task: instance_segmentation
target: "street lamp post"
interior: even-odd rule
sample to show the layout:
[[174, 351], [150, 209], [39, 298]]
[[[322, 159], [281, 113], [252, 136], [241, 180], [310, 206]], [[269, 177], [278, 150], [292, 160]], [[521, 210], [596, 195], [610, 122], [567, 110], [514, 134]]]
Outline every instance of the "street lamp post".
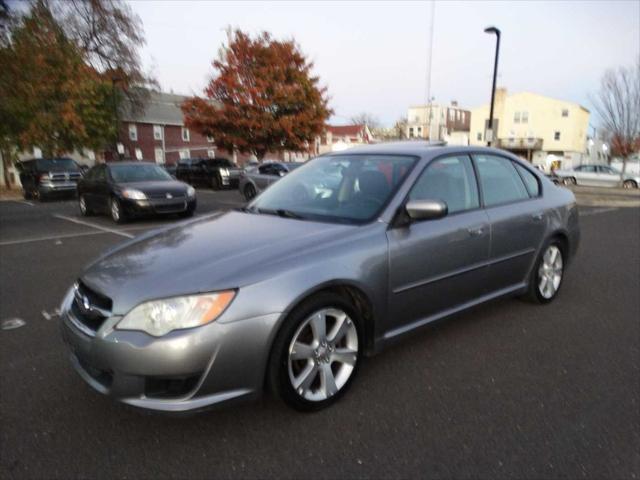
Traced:
[[490, 110], [489, 120], [488, 124], [488, 128], [491, 132], [491, 138], [487, 142], [487, 146], [491, 146], [492, 142], [495, 137], [495, 132], [493, 132], [493, 122], [494, 106], [497, 74], [501, 33], [499, 29], [493, 26], [485, 28], [484, 32], [490, 34], [496, 34], [496, 44], [492, 88]]

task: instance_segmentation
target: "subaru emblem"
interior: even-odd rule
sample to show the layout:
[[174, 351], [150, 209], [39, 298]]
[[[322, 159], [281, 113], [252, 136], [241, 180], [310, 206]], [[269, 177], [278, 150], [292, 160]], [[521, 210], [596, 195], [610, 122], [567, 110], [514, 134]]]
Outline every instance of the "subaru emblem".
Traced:
[[171, 193], [167, 193], [166, 196], [167, 200], [168, 199], [174, 198], [173, 197]]

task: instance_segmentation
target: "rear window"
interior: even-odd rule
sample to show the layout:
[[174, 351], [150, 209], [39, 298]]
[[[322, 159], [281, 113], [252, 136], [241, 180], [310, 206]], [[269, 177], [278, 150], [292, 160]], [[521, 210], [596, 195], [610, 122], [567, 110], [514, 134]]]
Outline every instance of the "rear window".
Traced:
[[45, 171], [79, 171], [79, 167], [72, 159], [68, 158], [57, 158], [53, 159], [37, 159], [37, 166], [38, 170]]
[[529, 194], [520, 176], [516, 170], [514, 164], [509, 160], [505, 158], [491, 155], [474, 155], [484, 199], [485, 206], [489, 207], [521, 200], [529, 198]]

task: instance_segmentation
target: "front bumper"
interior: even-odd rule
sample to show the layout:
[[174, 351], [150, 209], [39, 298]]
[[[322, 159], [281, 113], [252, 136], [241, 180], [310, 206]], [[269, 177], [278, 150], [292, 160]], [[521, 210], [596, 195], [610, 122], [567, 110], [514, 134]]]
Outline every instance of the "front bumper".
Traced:
[[46, 195], [58, 193], [75, 193], [77, 189], [77, 182], [43, 182], [38, 185], [39, 192]]
[[195, 211], [197, 204], [196, 197], [180, 197], [182, 198], [162, 199], [153, 199], [155, 198], [141, 200], [121, 199], [121, 204], [128, 215], [133, 216], [156, 215], [183, 213], [190, 211]]
[[153, 337], [143, 332], [118, 330], [114, 326], [121, 320], [120, 316], [108, 317], [97, 331], [92, 331], [76, 318], [71, 308], [72, 292], [63, 302], [61, 320], [62, 337], [70, 350], [72, 364], [81, 377], [98, 392], [111, 396], [124, 403], [147, 409], [171, 412], [179, 412], [197, 410], [225, 402], [257, 396], [261, 393], [273, 330], [281, 314], [273, 314], [239, 320], [221, 318], [203, 327], [174, 331], [162, 337]]

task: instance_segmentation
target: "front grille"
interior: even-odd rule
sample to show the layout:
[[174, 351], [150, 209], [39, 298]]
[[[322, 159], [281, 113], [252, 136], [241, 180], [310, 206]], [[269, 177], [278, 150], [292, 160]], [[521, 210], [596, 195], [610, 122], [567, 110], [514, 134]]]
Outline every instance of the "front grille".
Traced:
[[176, 213], [185, 211], [187, 207], [186, 202], [182, 202], [178, 203], [158, 204], [154, 204], [154, 208], [156, 212], [161, 213]]
[[71, 172], [66, 173], [51, 173], [50, 176], [51, 182], [77, 182], [81, 177], [81, 173]]
[[109, 316], [112, 308], [112, 301], [107, 297], [94, 291], [86, 286], [82, 282], [78, 282], [71, 307], [71, 312], [77, 320], [93, 332], [97, 331]]
[[[146, 195], [150, 199], [165, 199], [163, 200], [172, 199], [184, 199], [185, 197], [184, 193], [180, 192], [181, 193], [164, 192], [160, 193], [150, 193]], [[167, 193], [171, 194], [171, 198], [167, 198]]]

